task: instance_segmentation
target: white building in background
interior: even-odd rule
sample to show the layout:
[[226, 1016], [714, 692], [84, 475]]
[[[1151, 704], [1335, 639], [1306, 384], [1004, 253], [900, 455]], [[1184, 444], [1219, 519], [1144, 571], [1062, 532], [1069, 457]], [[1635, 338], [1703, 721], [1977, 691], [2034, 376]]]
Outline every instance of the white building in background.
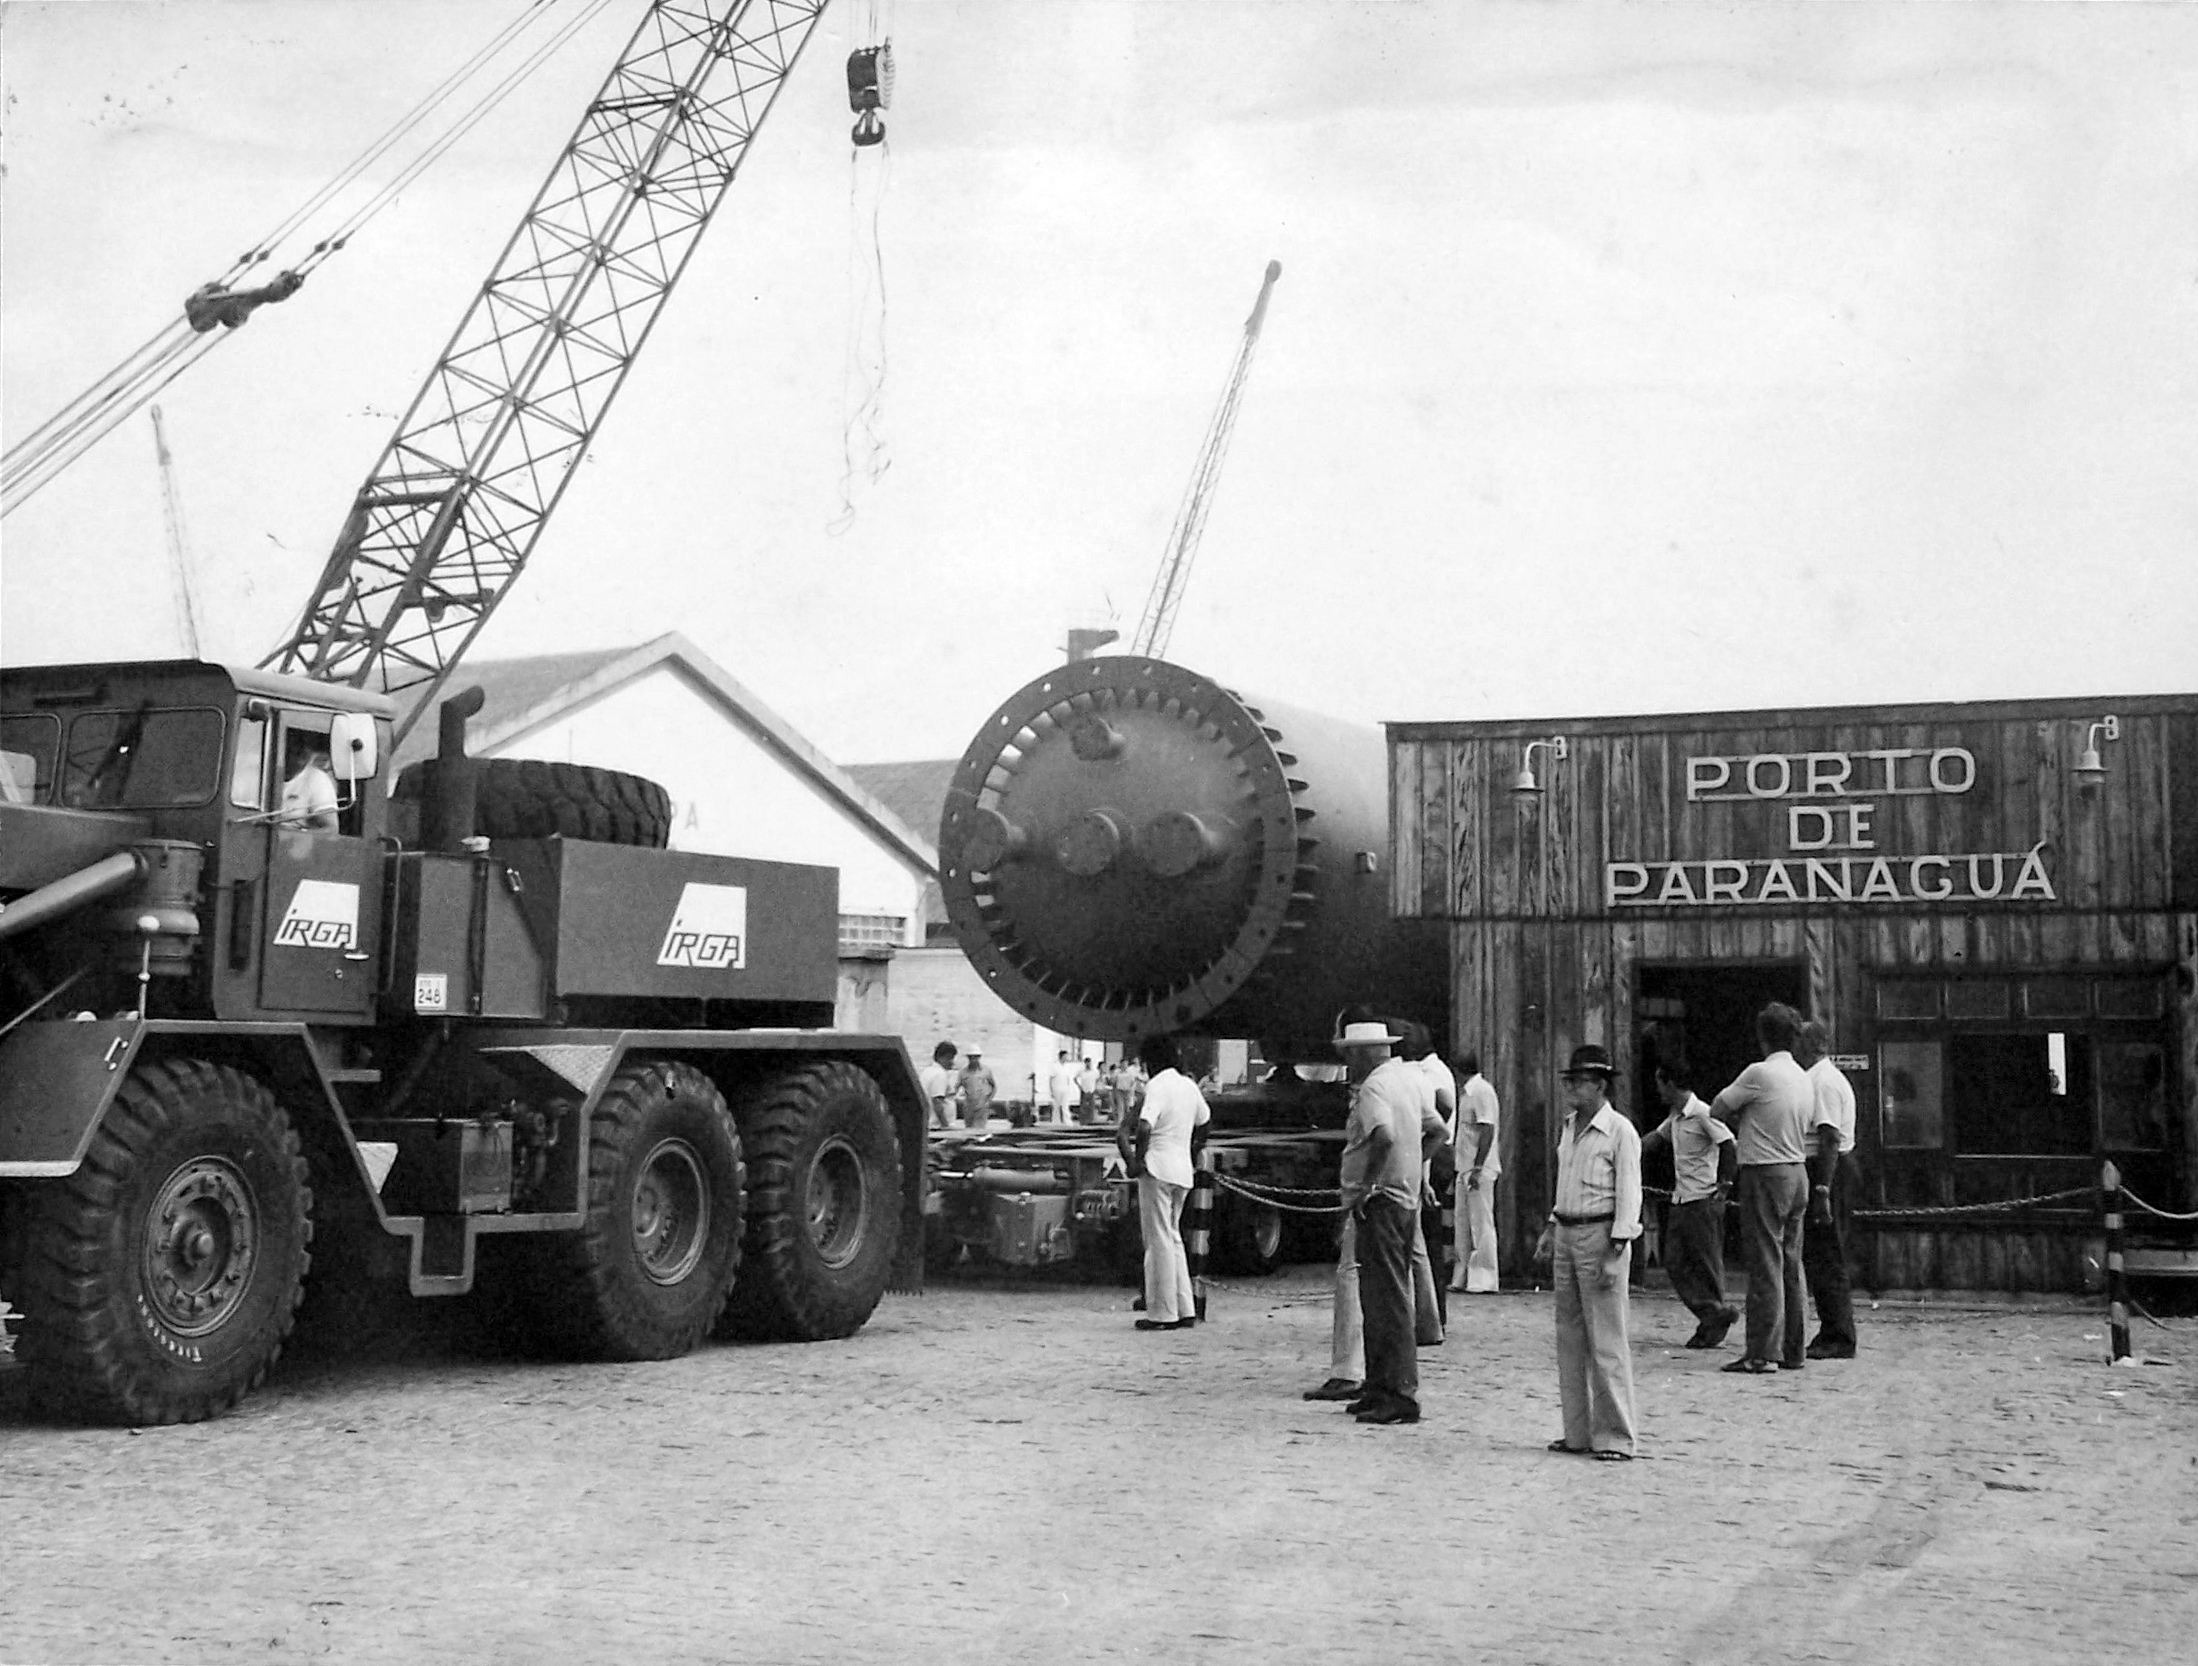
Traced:
[[[841, 976], [836, 1023], [845, 1029], [891, 1031], [888, 997], [892, 956], [925, 945], [926, 891], [935, 892], [936, 854], [928, 834], [919, 835], [681, 634], [671, 633], [635, 647], [464, 663], [448, 692], [481, 685], [487, 701], [468, 727], [468, 752], [476, 757], [546, 760], [623, 770], [660, 783], [673, 800], [672, 847], [679, 849], [830, 866], [839, 870]], [[395, 759], [399, 767], [434, 753], [438, 726], [430, 713], [415, 726]], [[930, 1047], [909, 1036], [910, 1052], [920, 1060]], [[1007, 1071], [1001, 1089], [1013, 1092]]]

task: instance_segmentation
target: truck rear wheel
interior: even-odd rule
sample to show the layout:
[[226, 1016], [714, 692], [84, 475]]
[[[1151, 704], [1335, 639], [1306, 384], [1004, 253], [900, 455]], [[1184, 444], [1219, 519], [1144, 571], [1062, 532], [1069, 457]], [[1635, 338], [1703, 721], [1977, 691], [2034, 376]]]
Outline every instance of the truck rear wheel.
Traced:
[[591, 1114], [587, 1221], [578, 1234], [545, 1242], [548, 1275], [535, 1280], [533, 1307], [558, 1341], [589, 1357], [626, 1361], [674, 1358], [691, 1350], [716, 1323], [739, 1265], [744, 1165], [739, 1135], [714, 1082], [690, 1065], [628, 1064], [622, 1068]]
[[298, 1136], [266, 1087], [233, 1069], [191, 1059], [142, 1066], [124, 1083], [75, 1175], [29, 1188], [16, 1297], [24, 1316], [18, 1351], [34, 1402], [49, 1413], [79, 1420], [144, 1425], [199, 1421], [227, 1410], [265, 1377], [291, 1330], [309, 1260], [311, 1194]]
[[774, 1080], [743, 1105], [740, 1119], [751, 1175], [742, 1273], [724, 1314], [723, 1333], [742, 1339], [812, 1341], [849, 1336], [867, 1320], [883, 1293], [896, 1249], [902, 1213], [900, 1156], [888, 1107], [878, 1084], [851, 1062], [831, 1061], [802, 1066]]
[[1217, 1202], [1215, 1236], [1217, 1262], [1225, 1273], [1242, 1276], [1271, 1274], [1281, 1266], [1284, 1256], [1284, 1214], [1276, 1206], [1223, 1190]]

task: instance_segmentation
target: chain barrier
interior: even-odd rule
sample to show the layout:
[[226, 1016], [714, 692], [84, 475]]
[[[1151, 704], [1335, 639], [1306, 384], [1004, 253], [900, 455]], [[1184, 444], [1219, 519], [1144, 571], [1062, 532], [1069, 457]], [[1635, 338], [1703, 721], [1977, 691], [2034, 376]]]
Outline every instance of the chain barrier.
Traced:
[[[1340, 1187], [1293, 1189], [1242, 1180], [1217, 1171], [1213, 1177], [1221, 1188], [1285, 1212], [1315, 1215], [1341, 1215], [1346, 1211], [1340, 1200]], [[1301, 1198], [1337, 1198], [1334, 1204], [1309, 1204], [1290, 1201]]]
[[1966, 1205], [1897, 1207], [1853, 1210], [1853, 1218], [1859, 1222], [1873, 1222], [1920, 1217], [1974, 1216], [2016, 1212], [2073, 1199], [2096, 1197], [2098, 1190], [2097, 1186], [2087, 1185], [2032, 1197]]

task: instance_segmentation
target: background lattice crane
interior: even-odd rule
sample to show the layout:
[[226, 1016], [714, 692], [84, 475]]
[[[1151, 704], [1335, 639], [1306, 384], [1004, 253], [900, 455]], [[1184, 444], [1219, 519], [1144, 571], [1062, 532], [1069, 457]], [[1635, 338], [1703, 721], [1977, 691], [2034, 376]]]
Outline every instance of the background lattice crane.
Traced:
[[1168, 537], [1166, 553], [1147, 600], [1131, 651], [1146, 657], [1163, 658], [1233, 430], [1246, 379], [1264, 321], [1270, 294], [1282, 271], [1278, 261], [1270, 260], [1222, 397], [1210, 423], [1193, 472]]

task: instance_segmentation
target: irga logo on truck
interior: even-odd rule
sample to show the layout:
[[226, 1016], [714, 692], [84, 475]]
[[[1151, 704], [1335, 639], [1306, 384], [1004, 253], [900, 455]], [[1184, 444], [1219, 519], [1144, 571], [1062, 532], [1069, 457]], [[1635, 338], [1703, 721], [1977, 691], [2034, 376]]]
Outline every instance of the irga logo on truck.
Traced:
[[359, 889], [357, 884], [309, 879], [301, 880], [273, 939], [274, 945], [318, 949], [351, 949], [356, 945]]
[[746, 888], [690, 882], [684, 885], [682, 895], [660, 949], [656, 964], [715, 970], [745, 968]]

